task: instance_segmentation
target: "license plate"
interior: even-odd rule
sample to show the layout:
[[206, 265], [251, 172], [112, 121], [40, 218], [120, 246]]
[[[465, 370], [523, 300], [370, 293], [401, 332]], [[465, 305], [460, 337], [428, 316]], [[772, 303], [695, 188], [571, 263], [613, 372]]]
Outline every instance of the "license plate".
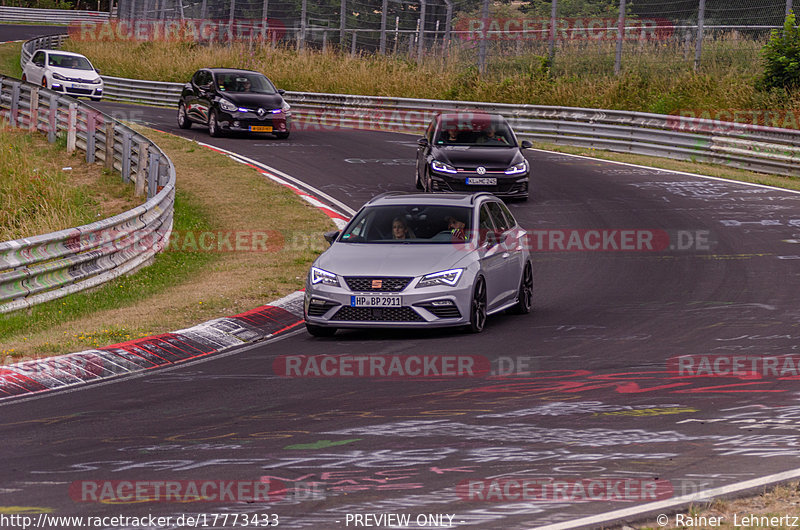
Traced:
[[353, 295], [351, 298], [351, 307], [402, 307], [402, 296], [363, 295]]
[[271, 132], [273, 131], [273, 127], [271, 126], [250, 126], [249, 129], [252, 132]]
[[497, 179], [493, 177], [471, 177], [466, 179], [466, 185], [497, 185]]
[[87, 89], [88, 87], [84, 85], [78, 84], [73, 83], [71, 87], [71, 88], [78, 89]]

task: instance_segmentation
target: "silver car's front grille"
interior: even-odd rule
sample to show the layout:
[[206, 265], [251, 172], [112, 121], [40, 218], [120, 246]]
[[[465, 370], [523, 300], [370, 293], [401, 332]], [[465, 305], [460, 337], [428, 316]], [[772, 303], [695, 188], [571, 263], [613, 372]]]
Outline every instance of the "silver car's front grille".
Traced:
[[388, 307], [382, 308], [342, 306], [331, 319], [334, 321], [353, 321], [386, 322], [421, 322], [425, 320], [415, 311], [409, 307]]
[[398, 292], [403, 290], [413, 278], [408, 277], [344, 277], [345, 280], [350, 290], [355, 291], [388, 292]]

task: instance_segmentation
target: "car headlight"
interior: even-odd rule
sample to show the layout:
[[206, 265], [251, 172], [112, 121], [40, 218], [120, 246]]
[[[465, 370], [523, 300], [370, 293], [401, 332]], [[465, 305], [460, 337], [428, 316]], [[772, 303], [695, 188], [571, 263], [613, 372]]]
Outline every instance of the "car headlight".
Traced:
[[290, 114], [291, 106], [285, 101], [283, 101], [281, 107], [281, 109], [284, 113], [289, 114]]
[[514, 175], [524, 173], [528, 170], [527, 163], [524, 161], [520, 163], [510, 167], [504, 171], [506, 175]]
[[441, 162], [437, 160], [433, 160], [431, 163], [431, 168], [435, 171], [439, 172], [452, 173], [454, 174], [458, 172], [454, 167], [448, 164]]
[[66, 77], [54, 72], [53, 71], [52, 76], [55, 79], [64, 81], [68, 79]]
[[238, 110], [238, 107], [229, 101], [225, 99], [220, 99], [219, 101], [219, 105], [222, 110], [229, 112], [234, 112]]
[[89, 83], [94, 84], [100, 84], [102, 82], [101, 78], [99, 78], [89, 81]]
[[459, 268], [457, 269], [451, 269], [430, 274], [423, 276], [416, 286], [418, 288], [444, 285], [452, 287], [456, 285], [465, 269]]
[[314, 285], [321, 283], [325, 285], [338, 286], [340, 285], [338, 279], [336, 275], [332, 273], [316, 267], [312, 267], [310, 272], [311, 284]]

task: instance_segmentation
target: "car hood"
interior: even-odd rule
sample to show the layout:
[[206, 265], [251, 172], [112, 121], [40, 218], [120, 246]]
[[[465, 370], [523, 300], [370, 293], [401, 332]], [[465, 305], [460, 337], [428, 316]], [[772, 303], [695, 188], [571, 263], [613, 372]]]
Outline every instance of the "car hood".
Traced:
[[419, 276], [460, 266], [465, 267], [471, 251], [450, 243], [428, 244], [377, 243], [373, 244], [336, 242], [316, 260], [316, 266], [341, 276]]
[[70, 68], [63, 68], [50, 66], [49, 70], [54, 73], [57, 73], [67, 78], [74, 79], [80, 79], [90, 81], [100, 78], [100, 75], [94, 70], [81, 70]]
[[432, 150], [432, 154], [435, 159], [456, 167], [474, 168], [481, 165], [490, 169], [505, 169], [524, 160], [518, 147], [493, 147], [471, 146], [435, 146]]
[[266, 109], [280, 109], [284, 100], [280, 94], [259, 94], [249, 93], [227, 92], [223, 92], [219, 95], [240, 107], [253, 108], [262, 107]]

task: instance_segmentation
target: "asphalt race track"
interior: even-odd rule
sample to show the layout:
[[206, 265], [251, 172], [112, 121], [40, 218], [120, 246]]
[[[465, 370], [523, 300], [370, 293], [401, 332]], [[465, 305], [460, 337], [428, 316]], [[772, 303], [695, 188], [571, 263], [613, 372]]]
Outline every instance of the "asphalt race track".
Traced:
[[14, 41], [21, 40], [26, 40], [41, 36], [67, 33], [67, 26], [61, 26], [35, 25], [29, 24], [0, 24], [0, 42]]
[[[0, 506], [51, 509], [51, 515], [170, 516], [201, 514], [278, 514], [280, 527], [335, 529], [390, 522], [363, 517], [408, 514], [411, 522], [394, 528], [431, 528], [436, 521], [456, 527], [527, 529], [577, 520], [800, 468], [800, 378], [797, 371], [800, 306], [796, 296], [800, 255], [800, 194], [537, 151], [526, 152], [533, 169], [531, 200], [509, 205], [523, 226], [535, 233], [534, 312], [527, 316], [495, 315], [480, 336], [442, 330], [417, 333], [348, 331], [329, 339], [314, 339], [303, 330], [226, 355], [116, 381], [0, 405], [2, 487]], [[97, 106], [106, 112], [240, 153], [303, 181], [355, 209], [379, 191], [412, 190], [415, 137], [395, 133], [346, 130], [295, 130], [286, 142], [268, 136], [210, 139], [202, 127], [179, 131], [172, 110], [102, 103]], [[493, 373], [460, 373], [450, 377], [281, 377], [277, 358], [300, 355], [470, 358]], [[248, 502], [241, 497], [223, 502], [143, 502], [131, 498], [102, 503], [91, 496], [120, 481], [191, 481], [270, 481], [271, 501]], [[724, 374], [693, 376], [702, 356], [711, 361], [739, 356], [782, 356], [778, 370], [759, 365], [748, 373]], [[654, 235], [656, 244], [621, 248], [622, 231]], [[621, 514], [582, 521], [589, 526], [621, 524], [642, 515]], [[206, 517], [207, 528], [231, 528], [233, 520]], [[675, 357], [694, 355], [687, 371], [678, 372]], [[525, 496], [515, 480], [524, 478], [533, 485]], [[224, 185], [225, 175], [208, 175]]]

